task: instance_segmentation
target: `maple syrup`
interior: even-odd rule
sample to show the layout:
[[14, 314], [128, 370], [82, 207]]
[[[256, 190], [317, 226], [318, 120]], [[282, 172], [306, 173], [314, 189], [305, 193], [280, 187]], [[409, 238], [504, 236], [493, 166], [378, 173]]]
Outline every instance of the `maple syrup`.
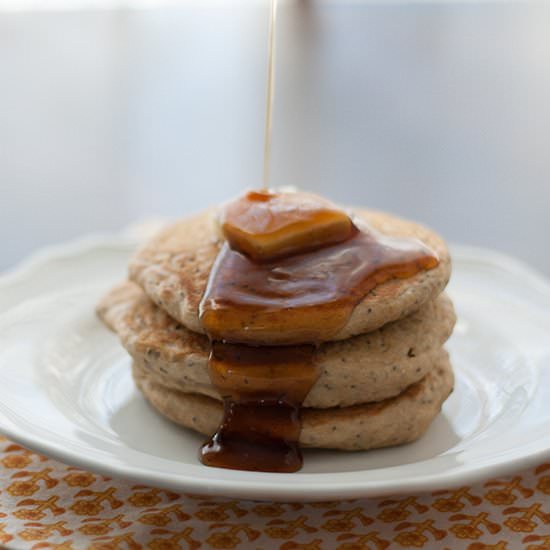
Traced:
[[[228, 242], [224, 243], [213, 266], [200, 306], [200, 321], [213, 343], [209, 363], [210, 380], [224, 399], [224, 418], [216, 433], [201, 449], [201, 460], [206, 465], [237, 469], [277, 472], [291, 472], [301, 468], [302, 460], [298, 444], [300, 429], [300, 406], [319, 376], [315, 362], [315, 345], [331, 340], [347, 322], [357, 304], [376, 286], [394, 278], [406, 278], [437, 266], [439, 262], [436, 254], [418, 240], [385, 236], [363, 223], [356, 222], [349, 237], [344, 241], [270, 261], [255, 261], [240, 251], [231, 248]], [[303, 212], [297, 209], [293, 217], [285, 211], [285, 222], [290, 228], [296, 219], [303, 219]], [[232, 223], [239, 225], [238, 215], [243, 210], [235, 208]]]
[[268, 37], [268, 53], [267, 76], [266, 105], [266, 116], [264, 130], [264, 147], [263, 170], [263, 186], [266, 190], [269, 186], [271, 147], [272, 126], [275, 83], [275, 63], [276, 41], [277, 0], [270, 0], [270, 11]]
[[213, 438], [201, 448], [201, 460], [205, 465], [236, 469], [276, 472], [294, 472], [302, 466], [302, 458], [298, 443], [301, 428], [300, 417], [300, 406], [320, 374], [314, 362], [314, 347], [309, 345], [286, 347], [253, 347], [215, 342], [212, 346], [209, 364], [210, 379], [224, 399], [224, 414], [222, 423]]
[[[234, 469], [273, 472], [293, 472], [301, 468], [302, 458], [298, 443], [301, 429], [300, 407], [320, 374], [314, 358], [316, 345], [334, 337], [346, 323], [357, 304], [378, 285], [392, 278], [405, 278], [438, 265], [438, 257], [419, 241], [385, 236], [364, 224], [340, 219], [335, 211], [298, 208], [250, 207], [250, 202], [267, 202], [278, 197], [264, 190], [243, 197], [249, 204], [235, 202], [226, 209], [225, 218], [233, 216], [233, 232], [226, 232], [227, 239], [217, 257], [200, 305], [200, 321], [212, 342], [208, 368], [211, 382], [225, 401], [223, 419], [215, 434], [201, 447], [200, 458], [205, 465]], [[264, 144], [263, 187], [267, 191], [269, 184], [275, 65], [275, 40], [277, 0], [271, 0], [269, 29], [266, 115]], [[303, 239], [295, 239], [293, 233], [305, 230]], [[249, 236], [238, 233], [238, 228], [250, 230]], [[307, 231], [315, 226], [319, 232]]]

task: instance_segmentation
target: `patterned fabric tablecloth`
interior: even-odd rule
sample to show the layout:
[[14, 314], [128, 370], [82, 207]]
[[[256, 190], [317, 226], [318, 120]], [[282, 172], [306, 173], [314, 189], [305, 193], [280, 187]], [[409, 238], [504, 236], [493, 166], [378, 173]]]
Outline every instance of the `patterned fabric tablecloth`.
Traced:
[[65, 465], [27, 450], [0, 436], [0, 544], [7, 549], [109, 550], [122, 549], [127, 550], [142, 549], [160, 550], [209, 548], [218, 549], [349, 550], [398, 548], [459, 549], [480, 550], [550, 549], [550, 462], [510, 477], [425, 495], [306, 504], [298, 503], [280, 504], [191, 496], [115, 480]]

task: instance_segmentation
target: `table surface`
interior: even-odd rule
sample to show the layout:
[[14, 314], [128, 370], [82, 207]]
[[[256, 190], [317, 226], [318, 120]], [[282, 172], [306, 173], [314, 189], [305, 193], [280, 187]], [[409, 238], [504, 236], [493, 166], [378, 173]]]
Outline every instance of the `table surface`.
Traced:
[[399, 548], [491, 550], [541, 549], [550, 547], [550, 462], [505, 478], [492, 479], [482, 483], [428, 494], [376, 499], [315, 503], [275, 503], [232, 500], [181, 494], [116, 480], [68, 466], [31, 452], [0, 437], [0, 543], [10, 550], [52, 548], [60, 550], [101, 550], [130, 549], [175, 550], [184, 548], [314, 550], [332, 549], [349, 550]]

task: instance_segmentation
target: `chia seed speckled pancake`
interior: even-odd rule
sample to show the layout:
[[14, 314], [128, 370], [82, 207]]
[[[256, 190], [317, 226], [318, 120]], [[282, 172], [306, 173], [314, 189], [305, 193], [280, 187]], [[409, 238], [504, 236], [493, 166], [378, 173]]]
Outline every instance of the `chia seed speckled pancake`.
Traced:
[[[302, 430], [299, 441], [302, 447], [326, 448], [348, 450], [364, 450], [407, 443], [419, 438], [427, 429], [440, 410], [441, 406], [453, 389], [454, 377], [447, 353], [442, 350], [434, 366], [426, 376], [397, 396], [375, 403], [368, 403], [348, 407], [324, 409], [302, 408]], [[152, 377], [141, 370], [134, 368], [134, 379], [139, 389], [154, 408], [174, 422], [209, 436], [215, 432], [222, 417], [223, 405], [217, 400], [201, 395], [184, 393], [158, 384]]]
[[[316, 358], [321, 374], [305, 400], [303, 406], [321, 408], [352, 405], [359, 403], [383, 400], [396, 395], [425, 376], [431, 369], [444, 343], [451, 334], [455, 321], [455, 316], [451, 301], [443, 294], [413, 314], [367, 334], [356, 336], [347, 340], [327, 343], [320, 346]], [[127, 281], [110, 291], [98, 305], [98, 312], [103, 321], [115, 332], [140, 369], [165, 386], [188, 393], [197, 393], [220, 399], [219, 395], [210, 382], [207, 365], [210, 346], [207, 337], [190, 331], [153, 304], [138, 286]]]
[[[216, 210], [212, 209], [180, 221], [164, 229], [136, 254], [131, 262], [129, 272], [131, 279], [141, 286], [154, 302], [189, 329], [199, 333], [205, 332], [199, 321], [199, 305], [209, 279], [209, 275], [222, 243], [215, 224]], [[437, 296], [447, 284], [451, 270], [450, 256], [443, 240], [432, 231], [414, 222], [406, 221], [385, 213], [362, 210], [354, 213], [381, 233], [392, 236], [417, 238], [439, 255], [440, 263], [436, 268], [421, 272], [407, 279], [393, 279], [377, 286], [363, 298], [355, 308], [345, 325], [332, 337], [335, 341], [372, 331], [390, 322], [403, 318]], [[258, 344], [275, 344], [280, 334], [263, 335]]]

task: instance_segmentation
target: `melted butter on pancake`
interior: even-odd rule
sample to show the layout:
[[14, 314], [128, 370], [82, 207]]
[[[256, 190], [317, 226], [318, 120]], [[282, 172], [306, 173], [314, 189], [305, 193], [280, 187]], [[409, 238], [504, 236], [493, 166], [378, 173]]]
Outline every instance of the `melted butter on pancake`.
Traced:
[[254, 262], [264, 262], [283, 258], [347, 240], [355, 231], [352, 221], [346, 213], [320, 197], [306, 193], [277, 193], [266, 191], [250, 191], [240, 198], [229, 203], [222, 211], [220, 218], [221, 230], [231, 249], [246, 255]]

